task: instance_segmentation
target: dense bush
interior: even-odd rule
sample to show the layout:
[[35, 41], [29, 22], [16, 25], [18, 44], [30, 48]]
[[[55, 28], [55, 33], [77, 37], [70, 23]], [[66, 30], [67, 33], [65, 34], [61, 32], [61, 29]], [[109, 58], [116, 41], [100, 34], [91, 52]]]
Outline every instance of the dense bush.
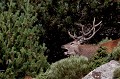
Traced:
[[61, 61], [56, 62], [51, 65], [50, 69], [47, 70], [46, 73], [38, 75], [37, 79], [45, 79], [43, 78], [48, 79], [80, 79], [84, 76], [89, 72], [89, 64], [88, 66], [89, 62], [88, 61], [85, 57], [73, 56], [72, 57], [60, 60]]
[[[113, 53], [111, 53], [110, 58], [116, 60], [120, 62], [120, 41], [118, 44], [118, 47], [115, 47], [113, 51]], [[118, 68], [114, 71], [114, 79], [120, 79], [120, 67]]]
[[[0, 66], [1, 70], [0, 73], [0, 79], [18, 79], [24, 77], [25, 75], [29, 75], [33, 77], [39, 73], [44, 71], [48, 68], [49, 64], [48, 65], [45, 55], [44, 57], [44, 52], [46, 49], [45, 44], [41, 42], [39, 42], [40, 37], [39, 36], [43, 35], [44, 31], [41, 24], [37, 25], [35, 23], [37, 20], [37, 14], [35, 10], [35, 7], [30, 4], [29, 1], [30, 0], [19, 0], [15, 1], [10, 0], [5, 3], [4, 1], [0, 3], [2, 7], [0, 7], [1, 12], [0, 13]], [[3, 72], [1, 72], [1, 71], [5, 71]]]
[[120, 79], [120, 67], [118, 68], [114, 71], [114, 75], [113, 78], [116, 79]]
[[105, 47], [101, 47], [97, 52], [89, 61], [91, 64], [89, 66], [91, 67], [91, 71], [92, 70], [100, 66], [101, 65], [106, 63], [110, 61], [109, 59], [109, 55], [106, 51], [106, 48]]
[[120, 61], [120, 45], [118, 45], [118, 46], [114, 48], [113, 52], [111, 53], [110, 58], [115, 60]]

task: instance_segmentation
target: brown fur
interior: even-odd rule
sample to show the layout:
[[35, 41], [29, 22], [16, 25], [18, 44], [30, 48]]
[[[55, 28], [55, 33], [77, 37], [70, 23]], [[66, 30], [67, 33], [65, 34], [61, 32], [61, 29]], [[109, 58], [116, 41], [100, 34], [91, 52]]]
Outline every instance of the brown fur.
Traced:
[[80, 42], [74, 41], [72, 42], [71, 42], [62, 46], [63, 49], [67, 49], [67, 51], [63, 53], [66, 55], [80, 55], [88, 57], [86, 58], [91, 58], [96, 52], [99, 48], [101, 46], [97, 45], [88, 44], [84, 44], [82, 45], [78, 43]]
[[115, 47], [117, 47], [118, 44], [120, 40], [120, 37], [119, 39], [106, 42], [106, 43], [101, 44], [101, 46], [106, 47], [106, 51], [109, 53], [111, 53]]
[[87, 57], [88, 58], [92, 57], [99, 48], [100, 47], [96, 45], [87, 44], [83, 45], [79, 45], [79, 50], [80, 48], [79, 53], [80, 54]]

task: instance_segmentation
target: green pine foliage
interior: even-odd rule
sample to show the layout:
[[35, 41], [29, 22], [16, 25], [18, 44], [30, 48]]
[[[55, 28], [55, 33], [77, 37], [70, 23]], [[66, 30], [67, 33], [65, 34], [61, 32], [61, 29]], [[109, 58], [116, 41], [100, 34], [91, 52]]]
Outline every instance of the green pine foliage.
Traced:
[[54, 63], [49, 67], [51, 68], [47, 70], [46, 73], [38, 75], [37, 78], [38, 79], [80, 79], [84, 76], [89, 72], [89, 65], [87, 64], [89, 64], [87, 59], [86, 58], [81, 56], [82, 57], [76, 56], [71, 56], [73, 57], [66, 58]]
[[120, 61], [120, 45], [118, 45], [118, 46], [114, 48], [113, 52], [111, 53], [110, 58], [115, 60]]
[[114, 71], [114, 75], [113, 78], [116, 79], [120, 79], [120, 67], [118, 68]]
[[[29, 75], [33, 77], [39, 73], [43, 72], [44, 71], [48, 68], [49, 65], [44, 54], [45, 49], [46, 51], [46, 47], [44, 43], [40, 43], [39, 41], [40, 37], [38, 36], [43, 35], [44, 31], [42, 27], [42, 25], [36, 25], [35, 22], [37, 21], [36, 16], [37, 18], [37, 13], [35, 13], [35, 7], [30, 4], [29, 1], [30, 0], [19, 0], [15, 1], [10, 0], [3, 6], [5, 7], [0, 7], [1, 12], [0, 13], [0, 65], [4, 68], [3, 71], [5, 72], [0, 72], [0, 79], [18, 79], [24, 77], [25, 75]], [[3, 2], [0, 2], [0, 6], [3, 5]]]
[[[111, 60], [115, 60], [119, 62], [120, 62], [120, 43], [118, 43], [118, 46], [114, 48], [113, 52], [109, 55], [109, 59]], [[120, 79], [120, 67], [118, 68], [114, 71], [114, 74], [113, 79]]]
[[106, 48], [104, 47], [103, 47], [99, 48], [99, 49], [95, 55], [89, 60], [90, 64], [89, 67], [90, 65], [91, 70], [92, 70], [100, 66], [101, 65], [106, 63], [110, 61], [109, 59], [109, 55], [106, 51]]

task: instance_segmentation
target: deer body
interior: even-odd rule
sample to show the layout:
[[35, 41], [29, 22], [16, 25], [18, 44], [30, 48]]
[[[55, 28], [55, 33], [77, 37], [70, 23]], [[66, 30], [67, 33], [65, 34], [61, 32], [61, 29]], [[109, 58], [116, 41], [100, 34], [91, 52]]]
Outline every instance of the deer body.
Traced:
[[79, 48], [79, 52], [76, 52], [77, 54], [85, 56], [88, 58], [92, 57], [96, 52], [99, 48], [99, 46], [95, 45], [86, 44], [84, 45], [79, 45], [78, 48], [79, 46], [78, 50]]

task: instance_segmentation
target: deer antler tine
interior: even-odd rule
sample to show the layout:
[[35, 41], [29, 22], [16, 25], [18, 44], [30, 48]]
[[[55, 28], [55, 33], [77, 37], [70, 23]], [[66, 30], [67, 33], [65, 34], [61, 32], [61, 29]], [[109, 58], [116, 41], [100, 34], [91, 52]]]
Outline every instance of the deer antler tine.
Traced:
[[93, 25], [94, 27], [95, 24], [95, 18], [94, 16]]
[[69, 36], [74, 39], [78, 36], [76, 36], [72, 35], [68, 30], [68, 32]]
[[83, 27], [85, 26], [80, 23], [76, 23], [74, 24], [82, 27]]
[[77, 37], [77, 36], [74, 31], [74, 36]]
[[94, 33], [95, 29], [94, 27], [93, 31], [94, 29], [93, 34], [89, 37], [84, 39], [84, 40], [88, 40], [92, 38], [95, 34], [96, 33], [95, 31]]
[[[101, 25], [95, 32], [95, 27], [101, 24], [102, 21], [101, 21], [97, 24], [95, 26], [95, 19], [94, 17], [93, 24], [93, 29], [92, 27], [93, 31], [93, 34], [89, 37], [84, 39], [87, 40], [88, 40], [92, 38], [95, 34], [101, 27]], [[92, 30], [91, 29], [91, 31], [92, 31]]]
[[85, 35], [87, 34], [84, 32], [84, 25], [80, 24], [82, 25], [82, 34]]
[[[81, 33], [84, 35], [86, 35], [86, 33], [84, 31], [84, 25], [83, 25], [80, 23], [74, 23], [77, 25], [81, 27], [82, 27], [82, 29]], [[81, 36], [80, 37], [81, 39]], [[79, 38], [79, 37], [78, 36], [78, 38]]]
[[96, 31], [95, 34], [98, 30], [99, 32], [100, 27], [101, 28], [101, 24], [100, 26]]
[[101, 20], [99, 23], [95, 25], [95, 27], [101, 24], [102, 22]]
[[79, 24], [76, 24], [82, 27], [82, 34], [85, 35], [87, 34], [84, 32], [84, 24], [83, 26], [80, 22]]
[[[92, 30], [96, 27], [102, 23], [102, 21], [101, 21], [97, 24], [95, 26], [95, 18], [94, 16], [93, 25], [93, 26], [91, 30], [85, 34], [84, 33], [85, 36], [89, 34], [89, 32], [90, 34]], [[98, 28], [98, 30], [99, 30], [99, 29]]]
[[[93, 22], [93, 26], [86, 34], [83, 30], [83, 32], [84, 36], [86, 36], [91, 33], [92, 30], [96, 27], [95, 24], [95, 16]], [[82, 26], [82, 31], [83, 29], [83, 28]]]
[[103, 22], [101, 21], [97, 24], [95, 24], [95, 16], [93, 22], [93, 27], [95, 27], [101, 24]]

